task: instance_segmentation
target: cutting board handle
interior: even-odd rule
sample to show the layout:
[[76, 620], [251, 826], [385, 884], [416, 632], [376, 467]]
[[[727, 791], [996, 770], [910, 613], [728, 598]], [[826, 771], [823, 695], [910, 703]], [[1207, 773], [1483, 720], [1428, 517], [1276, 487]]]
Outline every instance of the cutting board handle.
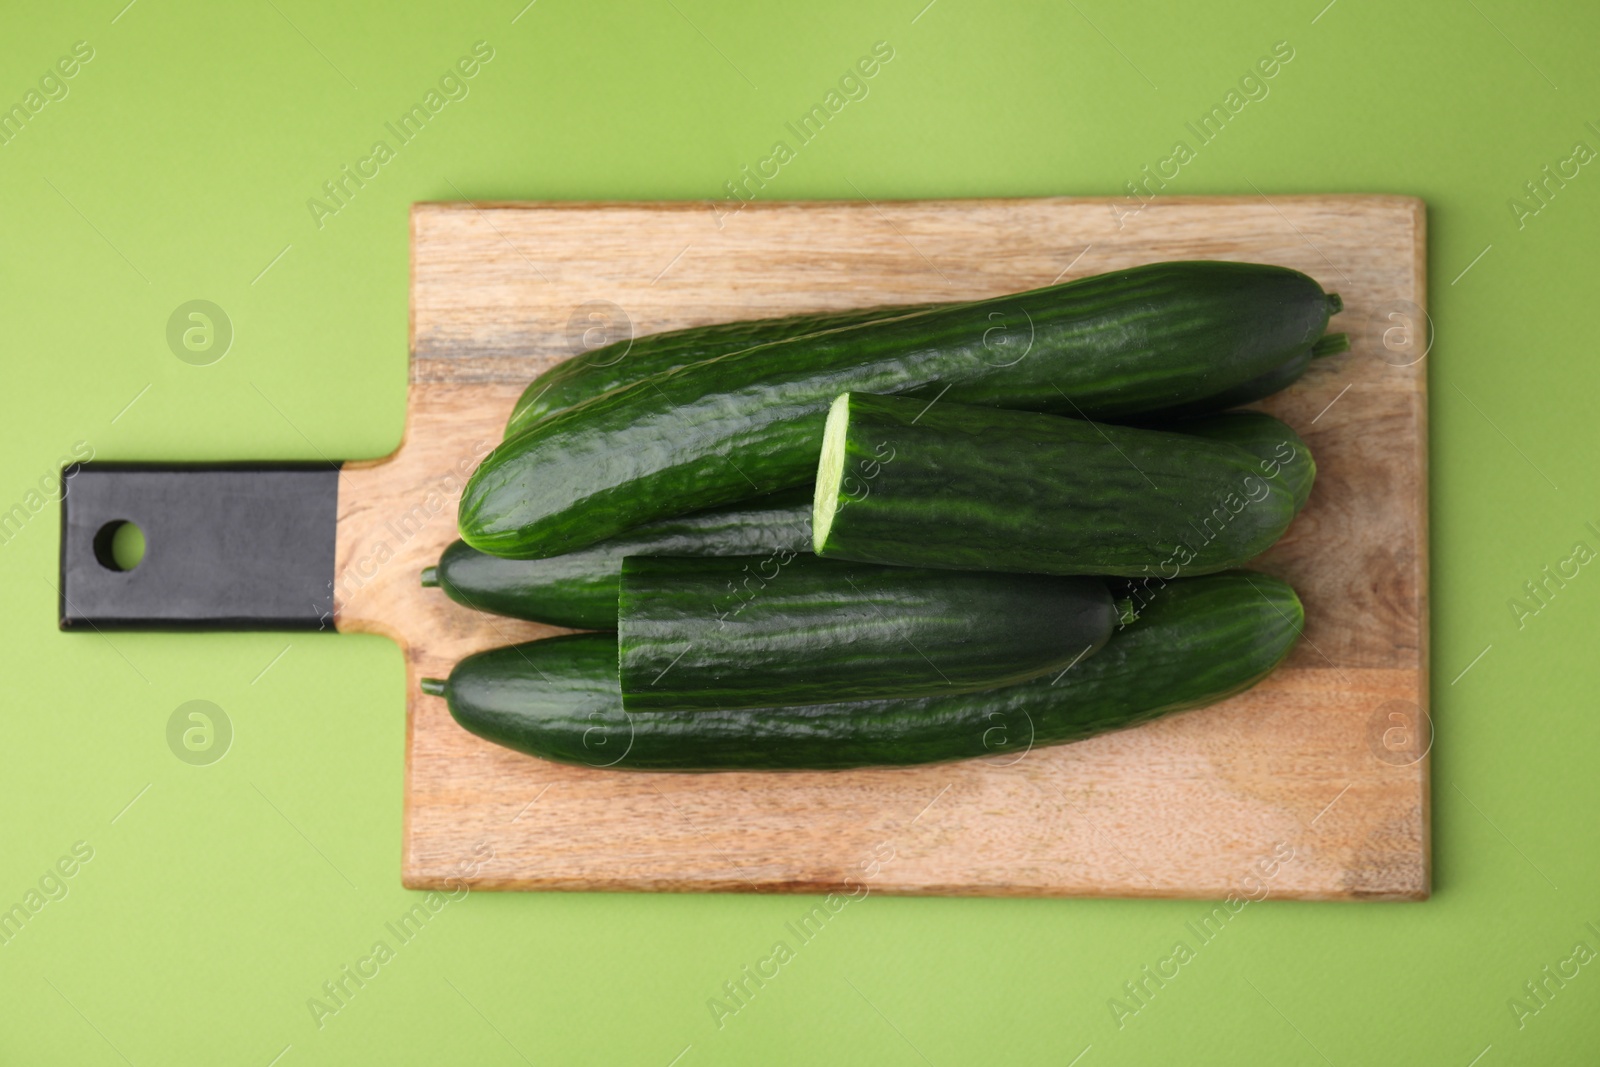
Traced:
[[[63, 471], [59, 612], [60, 629], [233, 630], [333, 629], [333, 595], [339, 467], [329, 464], [147, 464], [102, 462], [70, 466]], [[145, 535], [145, 556], [131, 569], [120, 570], [109, 548], [116, 528], [134, 522]]]

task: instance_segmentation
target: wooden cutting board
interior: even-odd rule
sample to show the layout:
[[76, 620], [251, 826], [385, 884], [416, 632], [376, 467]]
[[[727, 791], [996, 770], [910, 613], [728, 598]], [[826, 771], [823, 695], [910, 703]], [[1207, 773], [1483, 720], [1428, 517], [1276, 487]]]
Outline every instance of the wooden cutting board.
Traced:
[[[412, 211], [411, 384], [404, 444], [386, 460], [346, 465], [339, 484], [335, 601], [339, 629], [387, 634], [405, 649], [408, 667], [403, 884], [412, 888], [562, 889], [888, 892], [922, 894], [1425, 899], [1429, 891], [1428, 669], [1425, 244], [1423, 205], [1415, 199], [1377, 196], [1116, 200], [1066, 198], [878, 203], [750, 203], [731, 215], [699, 203], [421, 204]], [[418, 585], [418, 574], [454, 536], [455, 504], [465, 476], [495, 443], [518, 392], [539, 371], [601, 341], [700, 324], [854, 306], [988, 297], [1152, 261], [1205, 258], [1277, 263], [1307, 272], [1346, 301], [1332, 328], [1352, 332], [1352, 352], [1318, 362], [1300, 383], [1262, 406], [1295, 426], [1313, 448], [1320, 472], [1310, 505], [1258, 568], [1293, 582], [1307, 606], [1305, 637], [1284, 667], [1255, 689], [1223, 704], [1079, 744], [941, 766], [825, 773], [653, 774], [557, 765], [501, 749], [458, 729], [440, 699], [417, 695], [416, 682], [481, 649], [552, 635], [555, 629], [475, 614]]]

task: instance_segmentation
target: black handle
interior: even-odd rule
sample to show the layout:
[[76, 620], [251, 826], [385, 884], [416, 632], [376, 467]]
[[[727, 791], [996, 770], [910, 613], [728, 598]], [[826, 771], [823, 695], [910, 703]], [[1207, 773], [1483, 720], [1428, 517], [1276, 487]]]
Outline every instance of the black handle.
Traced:
[[[327, 464], [170, 464], [92, 463], [66, 468], [63, 477], [59, 628], [186, 630], [292, 630], [332, 628], [338, 470]], [[114, 529], [131, 521], [145, 533], [145, 557], [131, 570], [118, 570], [109, 550]]]

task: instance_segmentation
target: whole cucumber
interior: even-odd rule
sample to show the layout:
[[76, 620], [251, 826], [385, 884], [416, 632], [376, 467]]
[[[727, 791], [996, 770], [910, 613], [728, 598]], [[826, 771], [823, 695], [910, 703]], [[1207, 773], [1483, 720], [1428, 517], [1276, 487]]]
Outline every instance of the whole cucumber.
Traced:
[[624, 561], [618, 610], [618, 669], [624, 706], [631, 711], [722, 709], [783, 706], [972, 691], [1025, 681], [1092, 655], [1107, 639], [1118, 618], [1105, 584], [1100, 579], [944, 571], [838, 562], [792, 553], [763, 558], [629, 558]]
[[1284, 267], [1203, 261], [1146, 266], [1013, 296], [903, 315], [752, 348], [635, 381], [541, 422], [496, 448], [475, 471], [463, 492], [458, 518], [462, 540], [483, 552], [515, 558], [536, 558], [569, 552], [649, 521], [802, 484], [813, 475], [828, 405], [840, 392], [913, 393], [935, 400], [1046, 411], [1099, 419], [1125, 417], [1203, 399], [1275, 368], [1322, 336], [1330, 300], [1313, 279]]
[[827, 421], [816, 487], [812, 545], [819, 556], [908, 567], [1133, 577], [1176, 564], [1183, 574], [1200, 575], [1233, 568], [1271, 547], [1295, 516], [1294, 490], [1281, 479], [1262, 478], [1256, 454], [1226, 440], [1088, 422], [1051, 415], [849, 393], [836, 399]]
[[1116, 633], [1101, 652], [1061, 675], [973, 694], [760, 710], [630, 713], [623, 709], [617, 676], [617, 643], [611, 634], [570, 635], [479, 653], [460, 662], [447, 680], [424, 679], [423, 690], [446, 698], [452, 715], [464, 729], [497, 744], [540, 758], [571, 764], [639, 771], [814, 770], [931, 763], [986, 756], [1013, 763], [1039, 747], [1074, 741], [1225, 699], [1257, 683], [1288, 655], [1304, 624], [1302, 606], [1289, 585], [1268, 576], [1238, 572], [1174, 581], [1154, 591], [1138, 619]]
[[825, 330], [862, 323], [924, 309], [931, 305], [903, 305], [807, 314], [688, 328], [620, 340], [569, 358], [535, 377], [519, 398], [508, 421], [504, 437], [510, 438], [543, 420], [611, 390], [661, 372], [759, 345]]

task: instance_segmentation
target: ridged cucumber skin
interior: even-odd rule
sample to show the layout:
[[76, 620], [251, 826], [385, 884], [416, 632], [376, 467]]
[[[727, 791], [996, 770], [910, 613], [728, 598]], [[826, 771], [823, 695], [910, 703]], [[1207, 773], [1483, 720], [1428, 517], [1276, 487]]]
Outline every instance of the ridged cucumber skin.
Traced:
[[1282, 535], [1296, 513], [1290, 486], [1261, 476], [1256, 456], [1235, 444], [1182, 434], [1092, 423], [1058, 416], [851, 393], [840, 397], [830, 418], [828, 449], [841, 464], [823, 460], [813, 521], [814, 549], [819, 556], [899, 566], [1132, 577], [1177, 566], [1190, 577], [1233, 568], [1266, 550]]
[[1311, 346], [1307, 347], [1276, 367], [1248, 381], [1196, 401], [1141, 415], [1131, 422], [1138, 425], [1160, 426], [1182, 418], [1239, 407], [1268, 397], [1292, 385], [1302, 377], [1314, 358]]
[[771, 557], [683, 559], [631, 557], [624, 561], [618, 612], [618, 668], [624, 707], [629, 711], [710, 710], [783, 706], [974, 691], [1024, 681], [1093, 655], [1108, 638], [1118, 618], [1105, 583], [1098, 579], [1054, 578], [1033, 575], [954, 572], [845, 563], [781, 552]]
[[998, 299], [916, 313], [748, 349], [639, 380], [547, 419], [496, 448], [476, 469], [463, 492], [458, 518], [462, 539], [489, 554], [527, 559], [569, 552], [649, 521], [802, 484], [813, 474], [828, 403], [841, 392], [912, 393], [957, 402], [1063, 413], [1088, 418], [1119, 418], [1193, 401], [1265, 373], [1320, 337], [1329, 313], [1329, 298], [1313, 280], [1292, 270], [1253, 264], [1202, 262], [1152, 265]]
[[568, 554], [533, 560], [510, 560], [481, 553], [458, 540], [444, 551], [437, 568], [437, 583], [452, 600], [474, 610], [572, 628], [615, 630], [617, 623], [617, 600], [623, 559], [629, 555], [692, 556], [744, 556], [765, 552], [810, 552], [811, 489], [805, 487], [635, 528], [616, 537]]
[[[1279, 366], [1248, 381], [1201, 400], [1160, 411], [1144, 414], [1133, 420], [1133, 424], [1160, 427], [1177, 419], [1199, 414], [1222, 411], [1262, 400], [1287, 388], [1300, 379], [1314, 360], [1349, 351], [1350, 339], [1346, 333], [1325, 335], [1310, 347], [1299, 352]], [[1342, 310], [1342, 302], [1335, 293], [1329, 295], [1330, 304], [1337, 304], [1333, 311]]]
[[675, 772], [821, 770], [932, 763], [987, 756], [1007, 765], [1026, 758], [1031, 750], [1137, 725], [1163, 715], [1220, 701], [1258, 683], [1288, 655], [1303, 628], [1303, 608], [1290, 586], [1269, 576], [1239, 572], [1175, 581], [1155, 590], [1137, 621], [1118, 631], [1100, 652], [1062, 675], [967, 695], [739, 711], [628, 713], [622, 706], [616, 673], [617, 643], [610, 634], [571, 635], [480, 653], [458, 663], [444, 689], [451, 713], [463, 728], [491, 742], [546, 760], [626, 771]]
[[1257, 468], [1263, 478], [1280, 480], [1291, 492], [1296, 513], [1303, 509], [1308, 500], [1315, 480], [1316, 466], [1311, 450], [1302, 438], [1287, 424], [1265, 413], [1252, 411], [1238, 411], [1172, 422], [1164, 427], [1172, 432], [1199, 436], [1236, 445], [1255, 455], [1258, 461]]
[[659, 373], [754, 346], [926, 309], [934, 305], [898, 305], [718, 324], [670, 331], [615, 342], [566, 359], [533, 379], [513, 408], [505, 432], [508, 439], [537, 423], [606, 392]]

